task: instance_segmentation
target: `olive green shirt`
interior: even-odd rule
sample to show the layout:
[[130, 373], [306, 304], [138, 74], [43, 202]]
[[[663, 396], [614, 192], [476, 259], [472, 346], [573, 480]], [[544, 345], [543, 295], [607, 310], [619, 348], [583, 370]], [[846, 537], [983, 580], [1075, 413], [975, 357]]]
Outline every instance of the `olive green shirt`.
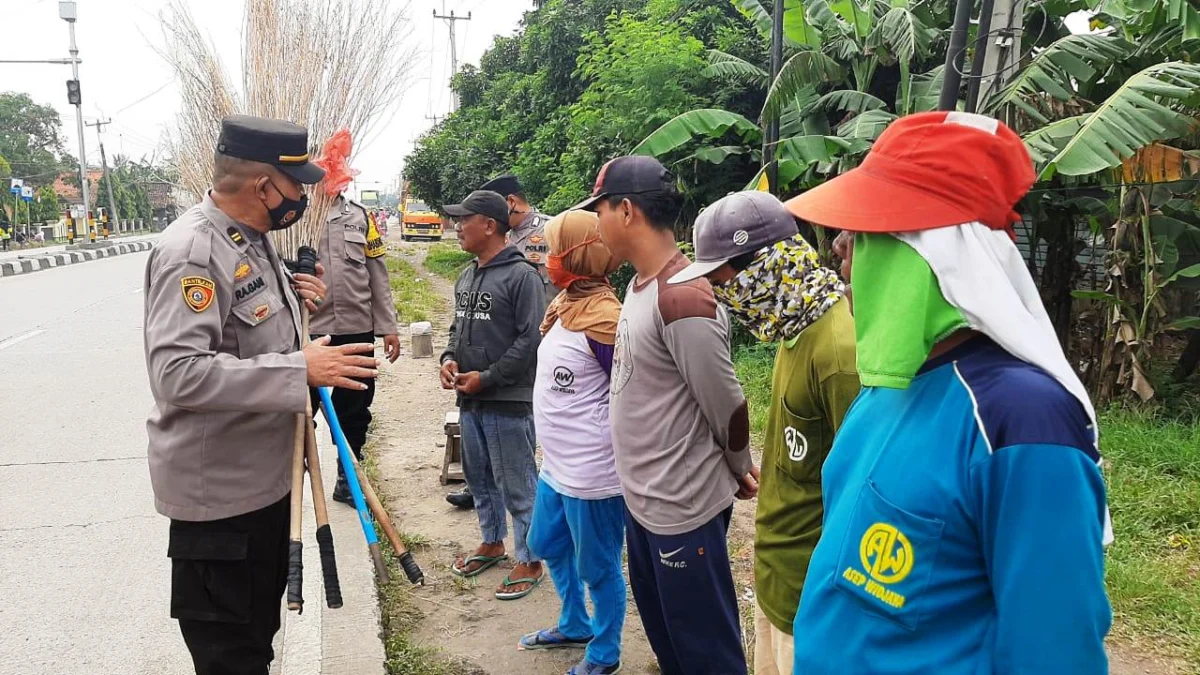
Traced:
[[820, 536], [823, 517], [821, 470], [845, 414], [860, 389], [855, 366], [855, 332], [847, 301], [843, 299], [795, 338], [781, 344], [773, 367], [772, 396], [761, 463], [760, 491], [757, 504], [755, 550], [755, 582], [758, 602], [773, 625], [790, 636], [810, 558]]

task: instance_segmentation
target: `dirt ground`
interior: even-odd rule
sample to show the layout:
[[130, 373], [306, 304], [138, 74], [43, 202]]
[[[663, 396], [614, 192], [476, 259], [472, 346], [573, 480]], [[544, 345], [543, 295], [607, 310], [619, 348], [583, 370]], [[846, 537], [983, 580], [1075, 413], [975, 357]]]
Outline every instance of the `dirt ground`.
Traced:
[[[426, 586], [413, 588], [413, 595], [424, 615], [415, 639], [422, 644], [437, 646], [453, 659], [469, 663], [474, 673], [541, 675], [560, 675], [582, 657], [582, 650], [520, 651], [515, 647], [521, 634], [556, 625], [559, 602], [549, 577], [528, 597], [514, 601], [498, 601], [492, 592], [512, 567], [511, 561], [493, 568], [472, 580], [461, 580], [449, 572], [456, 553], [472, 551], [481, 539], [474, 511], [456, 510], [443, 497], [463, 484], [440, 485], [439, 479], [445, 447], [444, 414], [455, 409], [453, 395], [439, 387], [436, 358], [446, 343], [448, 314], [434, 321], [434, 358], [414, 359], [406, 327], [402, 327], [403, 357], [382, 371], [373, 407], [376, 459], [382, 484], [378, 487], [385, 494], [397, 526], [409, 536], [426, 544], [413, 551], [426, 575]], [[730, 553], [741, 603], [748, 655], [753, 651], [752, 619], [753, 502], [737, 502], [730, 537]], [[1112, 675], [1182, 675], [1189, 671], [1180, 663], [1150, 654], [1121, 641], [1109, 642]], [[643, 631], [630, 590], [623, 642], [623, 672], [641, 675], [659, 672]], [[399, 243], [394, 237], [389, 246], [401, 253], [448, 299], [453, 284], [423, 269], [424, 245]], [[511, 521], [507, 549], [513, 551]]]

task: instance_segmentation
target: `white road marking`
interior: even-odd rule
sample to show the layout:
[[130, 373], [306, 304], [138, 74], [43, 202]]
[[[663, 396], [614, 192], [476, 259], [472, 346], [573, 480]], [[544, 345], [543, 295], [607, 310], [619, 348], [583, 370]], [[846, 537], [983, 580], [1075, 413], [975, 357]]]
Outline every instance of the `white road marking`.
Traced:
[[134, 289], [129, 293], [132, 294], [137, 294], [141, 293], [143, 289], [140, 287]]
[[8, 348], [44, 332], [46, 332], [42, 329], [38, 329], [8, 339], [0, 342], [0, 350]]

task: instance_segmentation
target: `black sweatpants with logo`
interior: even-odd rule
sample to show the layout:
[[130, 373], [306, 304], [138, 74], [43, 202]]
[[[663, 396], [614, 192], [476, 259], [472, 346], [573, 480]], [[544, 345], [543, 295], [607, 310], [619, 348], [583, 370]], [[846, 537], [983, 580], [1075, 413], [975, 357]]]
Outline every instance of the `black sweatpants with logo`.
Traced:
[[[366, 390], [354, 390], [336, 387], [332, 388], [331, 395], [334, 409], [349, 446], [359, 461], [363, 459], [361, 449], [365, 445], [367, 432], [372, 416], [370, 410], [375, 390], [375, 382], [374, 378], [364, 379], [355, 379], [368, 385]], [[335, 346], [356, 343], [374, 343], [375, 338], [372, 333], [331, 336], [331, 345]], [[315, 388], [310, 388], [314, 417], [314, 422], [323, 417], [320, 398]], [[339, 461], [337, 462], [339, 476], [344, 472]], [[312, 336], [313, 341], [322, 336]], [[332, 440], [332, 428], [330, 434]]]
[[747, 667], [742, 641], [736, 592], [732, 577], [726, 539], [732, 513], [732, 505], [706, 523], [688, 532], [676, 535], [660, 535], [647, 530], [626, 509], [626, 533], [630, 583], [644, 628], [663, 675], [746, 675]]
[[288, 496], [270, 506], [231, 518], [201, 522], [170, 520], [168, 554], [172, 562], [171, 617], [178, 620], [183, 638], [191, 654], [197, 675], [267, 675], [274, 656], [272, 641], [280, 626], [280, 611], [287, 576], [290, 512]]

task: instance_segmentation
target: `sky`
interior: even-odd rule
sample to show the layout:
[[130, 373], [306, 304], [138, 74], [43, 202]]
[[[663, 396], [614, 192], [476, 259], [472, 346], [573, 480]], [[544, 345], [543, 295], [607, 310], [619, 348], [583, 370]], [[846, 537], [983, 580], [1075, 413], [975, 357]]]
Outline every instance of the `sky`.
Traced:
[[[161, 142], [179, 107], [179, 95], [171, 68], [159, 54], [164, 41], [159, 16], [168, 0], [77, 0], [76, 40], [79, 51], [84, 122], [111, 118], [112, 123], [104, 128], [103, 140], [110, 164], [117, 153], [136, 159], [162, 156]], [[532, 0], [408, 0], [407, 5], [413, 29], [410, 34], [418, 52], [411, 82], [393, 110], [386, 112], [367, 146], [356, 148], [357, 189], [384, 189], [394, 184], [415, 139], [434, 123], [426, 116], [445, 115], [450, 109], [450, 54], [446, 21], [433, 19], [432, 13], [471, 14], [471, 20], [456, 22], [459, 63], [477, 63], [496, 35], [510, 35], [518, 29], [523, 13], [533, 7]], [[62, 59], [69, 56], [68, 24], [58, 17], [58, 0], [0, 0], [0, 59]], [[67, 150], [76, 157], [79, 153], [75, 107], [66, 103], [66, 80], [70, 79], [70, 65], [0, 63], [0, 90], [27, 93], [36, 103], [52, 105], [61, 115]], [[243, 0], [184, 0], [201, 30], [205, 32], [230, 72], [239, 66]], [[96, 127], [84, 127], [84, 140], [89, 165], [100, 166], [99, 143]]]

